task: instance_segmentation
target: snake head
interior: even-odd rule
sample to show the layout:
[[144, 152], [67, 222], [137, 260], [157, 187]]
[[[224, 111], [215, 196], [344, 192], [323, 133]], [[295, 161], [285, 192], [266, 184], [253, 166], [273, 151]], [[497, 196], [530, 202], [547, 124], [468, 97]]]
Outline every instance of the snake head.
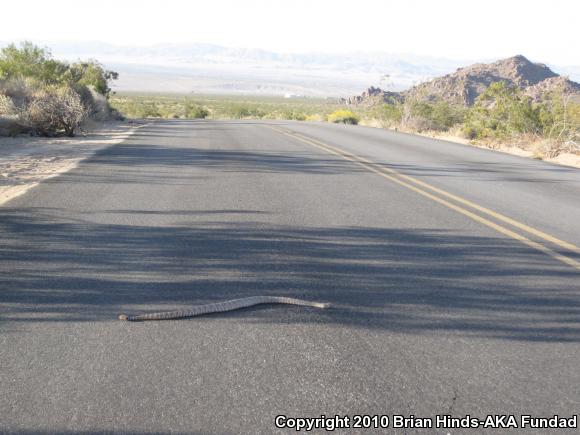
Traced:
[[128, 316], [124, 314], [120, 314], [118, 317], [119, 320], [123, 320], [127, 321], [128, 320]]

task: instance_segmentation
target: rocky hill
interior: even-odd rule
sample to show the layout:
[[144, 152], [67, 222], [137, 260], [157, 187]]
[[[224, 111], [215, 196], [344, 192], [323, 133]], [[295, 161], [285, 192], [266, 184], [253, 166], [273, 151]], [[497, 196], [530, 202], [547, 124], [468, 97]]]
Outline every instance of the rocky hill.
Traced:
[[340, 99], [340, 103], [351, 105], [367, 105], [369, 106], [386, 102], [394, 103], [397, 102], [403, 102], [405, 97], [399, 92], [393, 92], [385, 91], [377, 87], [370, 86], [362, 94]]
[[539, 100], [543, 94], [556, 89], [561, 89], [564, 94], [571, 96], [574, 101], [580, 102], [580, 84], [570, 80], [566, 77], [560, 76], [556, 76], [541, 81], [534, 85], [525, 88], [524, 92], [535, 100]]
[[343, 100], [345, 104], [362, 105], [369, 105], [376, 104], [381, 99], [376, 96], [385, 95], [381, 102], [390, 102], [411, 97], [423, 98], [429, 100], [442, 99], [451, 103], [462, 104], [468, 106], [472, 105], [477, 97], [493, 82], [504, 81], [510, 86], [517, 87], [534, 98], [538, 98], [545, 92], [561, 88], [575, 99], [580, 99], [580, 84], [558, 75], [545, 65], [538, 63], [533, 63], [523, 56], [519, 55], [488, 64], [475, 64], [464, 68], [460, 68], [455, 72], [420, 84], [400, 93], [385, 92], [376, 88], [371, 88], [361, 95]]

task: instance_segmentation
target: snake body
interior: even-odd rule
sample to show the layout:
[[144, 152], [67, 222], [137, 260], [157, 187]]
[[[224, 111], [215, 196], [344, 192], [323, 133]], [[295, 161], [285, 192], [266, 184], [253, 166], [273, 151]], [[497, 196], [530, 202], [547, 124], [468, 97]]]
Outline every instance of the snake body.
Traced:
[[329, 307], [331, 304], [309, 301], [287, 297], [273, 296], [254, 296], [249, 297], [202, 305], [194, 306], [189, 309], [174, 311], [151, 313], [131, 316], [123, 314], [119, 315], [119, 320], [134, 321], [163, 320], [178, 319], [199, 316], [211, 313], [225, 312], [239, 309], [261, 304], [285, 304], [307, 306], [324, 309]]

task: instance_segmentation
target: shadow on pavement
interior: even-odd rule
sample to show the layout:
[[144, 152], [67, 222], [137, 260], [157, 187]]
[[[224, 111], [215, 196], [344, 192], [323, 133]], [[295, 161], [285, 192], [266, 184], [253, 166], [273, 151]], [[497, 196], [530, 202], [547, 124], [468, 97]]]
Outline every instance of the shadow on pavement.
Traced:
[[[390, 229], [362, 227], [293, 227], [236, 222], [227, 224], [213, 221], [209, 210], [206, 223], [194, 222], [171, 226], [123, 225], [100, 224], [63, 218], [58, 209], [43, 208], [27, 209], [5, 208], [0, 219], [0, 236], [3, 241], [0, 251], [0, 309], [5, 320], [0, 327], [5, 334], [16, 322], [113, 321], [119, 312], [151, 312], [254, 295], [282, 295], [332, 302], [336, 308], [326, 311], [293, 307], [258, 307], [216, 316], [235, 316], [249, 322], [306, 322], [335, 324], [405, 333], [430, 334], [446, 331], [462, 335], [530, 341], [580, 342], [580, 294], [577, 286], [579, 273], [519, 244], [498, 238], [468, 237], [442, 231]], [[281, 309], [304, 313], [289, 320], [278, 315]], [[137, 215], [151, 213], [124, 210]], [[228, 210], [215, 210], [216, 216]]]

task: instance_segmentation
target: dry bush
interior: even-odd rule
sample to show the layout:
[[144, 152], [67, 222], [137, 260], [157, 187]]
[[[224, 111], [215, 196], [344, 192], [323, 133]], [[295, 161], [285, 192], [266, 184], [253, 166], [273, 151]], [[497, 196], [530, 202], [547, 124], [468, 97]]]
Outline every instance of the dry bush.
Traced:
[[15, 107], [19, 109], [23, 108], [31, 102], [33, 93], [42, 88], [42, 85], [35, 80], [30, 78], [16, 78], [0, 82], [0, 93], [4, 94], [5, 96], [10, 97]]
[[543, 158], [554, 158], [562, 154], [573, 154], [580, 155], [580, 145], [578, 142], [570, 141], [556, 141], [547, 139], [549, 140], [543, 140], [537, 143], [534, 150], [534, 154], [538, 154]]
[[86, 108], [90, 118], [95, 121], [105, 121], [113, 119], [120, 119], [118, 113], [110, 107], [107, 97], [99, 93], [91, 86], [78, 86], [74, 88], [79, 95], [83, 104]]
[[353, 112], [349, 110], [343, 109], [339, 109], [329, 114], [327, 118], [329, 122], [356, 125], [359, 123], [360, 119], [358, 115]]
[[12, 44], [0, 49], [0, 120], [3, 124], [2, 131], [10, 133], [16, 131], [49, 136], [64, 135], [72, 136], [81, 123], [89, 116], [96, 120], [106, 120], [119, 117], [118, 113], [111, 110], [107, 100], [111, 91], [109, 83], [117, 78], [117, 73], [106, 70], [96, 61], [79, 62], [71, 64], [53, 59], [49, 50], [38, 47], [28, 41], [17, 46]]
[[[22, 119], [22, 106], [16, 104], [14, 100], [11, 96], [4, 93], [4, 91], [0, 86], [0, 136], [15, 136], [24, 133], [29, 133], [30, 129]], [[17, 98], [22, 95], [21, 92], [18, 92], [16, 102], [20, 103], [24, 102], [25, 105], [26, 98]], [[13, 89], [9, 89], [10, 92], [14, 94]]]
[[402, 128], [407, 130], [420, 132], [431, 131], [440, 131], [432, 120], [422, 117], [408, 115], [405, 115], [402, 120], [401, 123]]
[[51, 87], [38, 91], [32, 96], [32, 101], [28, 106], [24, 115], [27, 122], [38, 134], [48, 136], [53, 136], [61, 134], [68, 136], [74, 136], [75, 130], [81, 125], [88, 115], [88, 111], [84, 105], [79, 94], [69, 87]]
[[9, 96], [0, 93], [0, 116], [6, 118], [12, 118], [17, 116], [16, 108], [12, 100]]

